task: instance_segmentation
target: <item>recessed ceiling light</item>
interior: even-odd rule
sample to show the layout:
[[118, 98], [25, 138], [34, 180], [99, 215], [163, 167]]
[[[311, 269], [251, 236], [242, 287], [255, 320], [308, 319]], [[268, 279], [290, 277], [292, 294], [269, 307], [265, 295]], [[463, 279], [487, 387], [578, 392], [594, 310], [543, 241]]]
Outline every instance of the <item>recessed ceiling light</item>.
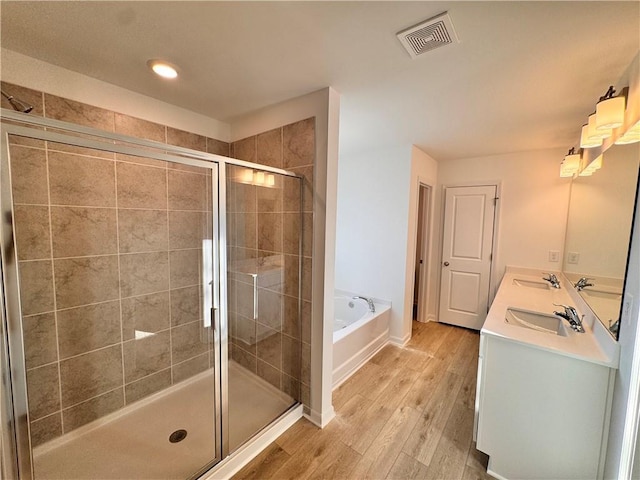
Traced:
[[176, 68], [166, 62], [159, 60], [148, 60], [147, 64], [156, 74], [164, 78], [172, 79], [177, 77], [178, 75]]

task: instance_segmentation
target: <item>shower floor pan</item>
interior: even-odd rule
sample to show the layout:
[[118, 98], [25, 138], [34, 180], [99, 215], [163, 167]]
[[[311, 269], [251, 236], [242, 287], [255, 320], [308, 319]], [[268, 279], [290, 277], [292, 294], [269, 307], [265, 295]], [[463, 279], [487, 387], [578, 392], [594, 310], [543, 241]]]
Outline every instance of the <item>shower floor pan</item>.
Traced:
[[[35, 479], [184, 479], [190, 477], [213, 460], [217, 451], [214, 435], [214, 380], [212, 372], [208, 370], [165, 391], [154, 395], [136, 404], [36, 448], [34, 452]], [[234, 449], [276, 418], [293, 404], [292, 399], [235, 363], [229, 362], [229, 410], [230, 450]], [[169, 436], [178, 430], [186, 430], [186, 438], [176, 443], [169, 442]]]

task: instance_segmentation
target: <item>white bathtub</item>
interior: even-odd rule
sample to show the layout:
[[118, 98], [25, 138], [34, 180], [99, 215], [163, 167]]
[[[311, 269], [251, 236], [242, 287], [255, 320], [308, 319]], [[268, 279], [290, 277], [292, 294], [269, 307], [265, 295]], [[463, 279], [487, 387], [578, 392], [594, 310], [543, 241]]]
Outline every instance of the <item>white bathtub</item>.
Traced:
[[333, 339], [333, 373], [332, 380], [333, 388], [336, 388], [366, 363], [374, 354], [389, 342], [389, 327], [391, 303], [374, 299], [375, 313], [371, 313], [366, 301], [359, 299], [352, 299], [356, 295], [348, 292], [337, 291], [335, 297], [335, 315]]

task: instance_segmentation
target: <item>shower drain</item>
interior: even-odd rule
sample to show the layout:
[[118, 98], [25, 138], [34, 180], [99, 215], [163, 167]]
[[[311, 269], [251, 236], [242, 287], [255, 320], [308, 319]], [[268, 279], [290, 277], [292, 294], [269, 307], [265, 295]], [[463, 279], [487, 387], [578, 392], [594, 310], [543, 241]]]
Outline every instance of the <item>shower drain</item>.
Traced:
[[171, 443], [176, 443], [180, 442], [185, 439], [187, 435], [187, 431], [183, 429], [181, 429], [174, 431], [169, 437], [170, 444]]

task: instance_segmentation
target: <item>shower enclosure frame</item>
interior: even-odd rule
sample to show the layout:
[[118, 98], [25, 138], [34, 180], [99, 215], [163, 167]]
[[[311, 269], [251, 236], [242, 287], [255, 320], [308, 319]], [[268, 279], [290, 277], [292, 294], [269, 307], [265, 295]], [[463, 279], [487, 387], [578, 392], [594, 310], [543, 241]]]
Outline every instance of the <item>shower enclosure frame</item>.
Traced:
[[[230, 338], [227, 299], [227, 251], [226, 184], [227, 164], [297, 178], [300, 182], [300, 199], [302, 212], [302, 176], [295, 172], [167, 144], [100, 130], [67, 122], [30, 115], [2, 108], [0, 112], [2, 127], [0, 138], [0, 169], [9, 172], [9, 135], [14, 135], [105, 151], [148, 158], [204, 168], [211, 170], [211, 208], [214, 260], [212, 294], [212, 316], [215, 390], [214, 399], [216, 457], [206, 466], [194, 474], [194, 478], [204, 474], [229, 456], [228, 379], [229, 345]], [[8, 175], [2, 175], [0, 198], [0, 252], [2, 259], [0, 263], [0, 382], [0, 423], [2, 428], [0, 439], [0, 475], [8, 473], [10, 478], [33, 479], [33, 465], [29, 435], [26, 375], [19, 290], [18, 267], [12, 219], [12, 195]], [[302, 262], [298, 264], [298, 319], [302, 308], [301, 282], [302, 276]], [[285, 416], [299, 405], [299, 401], [280, 416]], [[302, 258], [302, 233], [299, 237], [299, 253]]]

